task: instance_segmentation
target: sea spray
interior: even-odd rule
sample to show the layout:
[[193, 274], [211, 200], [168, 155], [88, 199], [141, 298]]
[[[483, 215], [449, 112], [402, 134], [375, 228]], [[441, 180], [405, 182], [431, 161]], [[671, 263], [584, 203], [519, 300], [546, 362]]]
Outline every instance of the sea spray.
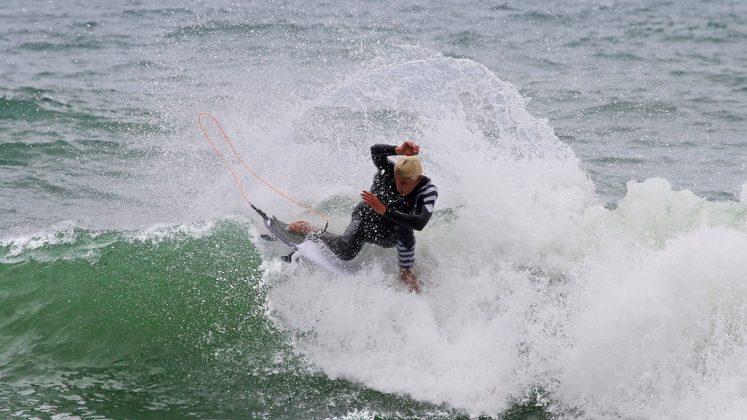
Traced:
[[[395, 279], [394, 258], [384, 250], [369, 247], [359, 256], [370, 269], [352, 277], [331, 276], [319, 271], [288, 272], [281, 266], [264, 274], [273, 284], [267, 300], [279, 327], [293, 335], [296, 349], [325, 374], [361, 382], [376, 389], [461, 408], [475, 415], [500, 413], [538, 387], [549, 393], [550, 409], [563, 417], [578, 412], [596, 417], [615, 416], [667, 417], [683, 413], [682, 403], [704, 415], [716, 406], [699, 396], [728, 385], [733, 396], [742, 373], [726, 369], [744, 351], [745, 291], [740, 285], [745, 245], [745, 209], [742, 203], [712, 203], [685, 191], [673, 191], [666, 181], [654, 179], [641, 183], [630, 182], [627, 196], [611, 209], [600, 205], [576, 159], [547, 131], [545, 122], [527, 115], [523, 100], [489, 103], [485, 120], [498, 121], [491, 129], [463, 118], [461, 102], [436, 95], [437, 105], [430, 106], [427, 93], [418, 92], [417, 101], [396, 97], [398, 78], [385, 77], [398, 67], [392, 64], [347, 81], [345, 99], [366, 113], [349, 112], [352, 119], [376, 118], [380, 103], [359, 92], [388, 92], [390, 114], [410, 113], [394, 127], [419, 134], [427, 172], [440, 187], [439, 206], [454, 207], [455, 220], [432, 223], [418, 235], [418, 268], [425, 290], [422, 296], [408, 294]], [[467, 89], [487, 77], [496, 91], [483, 97], [520, 98], [510, 85], [496, 83], [492, 74], [440, 70], [445, 67], [474, 69], [474, 62], [442, 58], [417, 62], [419, 72], [447, 78], [435, 85], [449, 85], [454, 97], [464, 97], [456, 86]], [[367, 155], [356, 154], [356, 180], [371, 168]], [[718, 411], [728, 418], [743, 409], [732, 397]], [[698, 252], [701, 242], [717, 244], [726, 241], [706, 254]], [[337, 124], [347, 124], [344, 107], [336, 111]], [[352, 141], [337, 142], [337, 148], [351, 148]], [[350, 88], [361, 80], [367, 89]], [[367, 151], [369, 145], [359, 140], [357, 146]], [[396, 129], [388, 142], [398, 142]], [[476, 82], [465, 75], [481, 74]]]
[[[434, 222], [418, 235], [418, 271], [426, 290], [422, 296], [407, 294], [395, 278], [394, 258], [384, 250], [369, 248], [360, 256], [371, 268], [352, 278], [329, 276], [321, 272], [290, 273], [292, 280], [275, 283], [267, 299], [280, 326], [294, 335], [297, 349], [327, 375], [352, 379], [385, 391], [401, 393], [436, 403], [445, 402], [473, 413], [499, 413], [527, 392], [546, 371], [533, 372], [531, 335], [544, 320], [531, 318], [548, 311], [535, 308], [551, 302], [552, 281], [568, 269], [561, 253], [573, 254], [574, 222], [594, 199], [591, 186], [572, 154], [548, 130], [545, 122], [531, 118], [524, 109], [526, 102], [511, 85], [504, 83], [473, 61], [432, 57], [368, 70], [335, 89], [332, 96], [348, 99], [354, 106], [336, 111], [336, 124], [350, 124], [341, 114], [360, 121], [379, 116], [382, 106], [392, 115], [412, 115], [398, 122], [383, 141], [397, 143], [400, 130], [419, 133], [426, 173], [438, 184], [441, 194], [437, 207], [455, 210], [456, 219], [447, 223]], [[368, 154], [358, 153], [352, 167], [368, 183], [372, 166]], [[483, 100], [482, 113], [475, 113], [474, 97]], [[470, 120], [465, 120], [464, 97], [469, 97]], [[392, 99], [386, 102], [368, 92], [383, 92]], [[368, 151], [370, 145], [358, 139], [355, 147]], [[351, 140], [336, 142], [350, 148]], [[351, 136], [350, 130], [340, 130], [342, 136]], [[489, 128], [477, 121], [493, 121]], [[277, 279], [272, 269], [265, 275]], [[405, 73], [409, 78], [393, 77]]]
[[[557, 392], [566, 400], [582, 399], [590, 403], [582, 407], [589, 416], [618, 415], [662, 418], [689, 417], [738, 418], [745, 406], [732, 396], [747, 391], [734, 385], [743, 383], [744, 368], [734, 364], [734, 358], [744, 354], [747, 314], [747, 287], [744, 281], [745, 264], [742, 256], [747, 248], [747, 210], [742, 203], [710, 202], [696, 197], [688, 191], [673, 191], [666, 181], [653, 179], [642, 183], [629, 183], [629, 194], [621, 201], [618, 209], [607, 213], [603, 225], [595, 224], [602, 246], [587, 252], [587, 258], [572, 277], [577, 301], [572, 309], [573, 318], [565, 330], [570, 341], [558, 360], [562, 373]], [[723, 399], [716, 397], [716, 390], [725, 388], [730, 390]]]

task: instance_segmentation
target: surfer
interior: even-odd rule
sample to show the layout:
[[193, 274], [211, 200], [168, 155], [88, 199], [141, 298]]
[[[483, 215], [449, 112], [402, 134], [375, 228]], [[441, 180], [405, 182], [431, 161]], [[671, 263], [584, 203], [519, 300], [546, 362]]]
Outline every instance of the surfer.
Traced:
[[[406, 284], [411, 291], [420, 292], [418, 281], [412, 270], [415, 259], [415, 239], [413, 230], [422, 230], [430, 219], [439, 191], [429, 178], [423, 175], [421, 162], [417, 156], [420, 148], [414, 141], [407, 140], [398, 146], [388, 145], [374, 145], [371, 149], [372, 160], [378, 170], [375, 176], [370, 191], [361, 191], [362, 202], [357, 205], [352, 213], [351, 222], [342, 236], [322, 231], [305, 221], [297, 221], [289, 225], [288, 229], [293, 232], [307, 235], [317, 233], [319, 238], [342, 260], [351, 260], [359, 253], [364, 243], [371, 243], [387, 248], [396, 246], [400, 272], [400, 280]], [[390, 162], [387, 156], [400, 155], [395, 164]]]

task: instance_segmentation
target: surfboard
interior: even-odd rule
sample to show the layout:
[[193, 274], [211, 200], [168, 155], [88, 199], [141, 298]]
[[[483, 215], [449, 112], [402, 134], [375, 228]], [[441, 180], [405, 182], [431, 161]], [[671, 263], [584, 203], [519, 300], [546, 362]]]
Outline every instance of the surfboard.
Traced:
[[288, 230], [288, 224], [279, 220], [274, 216], [270, 216], [264, 220], [264, 224], [271, 233], [273, 237], [279, 240], [295, 250], [299, 244], [300, 244], [307, 240], [306, 235], [295, 233]]
[[[265, 226], [272, 235], [260, 235], [266, 240], [278, 240], [287, 246], [292, 250], [291, 255], [282, 257], [285, 262], [292, 262], [291, 256], [295, 254], [316, 265], [336, 274], [351, 274], [361, 270], [361, 264], [354, 261], [342, 261], [317, 238], [312, 235], [309, 236], [288, 231], [288, 224], [252, 206], [262, 216]], [[444, 209], [435, 211], [432, 220], [442, 219], [446, 221], [451, 221], [458, 218], [456, 210], [463, 206]]]
[[[272, 237], [280, 241], [289, 247], [296, 253], [304, 259], [318, 266], [336, 274], [352, 274], [359, 270], [360, 267], [354, 263], [349, 261], [342, 261], [333, 253], [318, 239], [314, 237], [292, 232], [288, 230], [288, 224], [278, 219], [274, 216], [269, 216], [264, 218], [264, 225], [272, 235]], [[289, 263], [292, 259], [288, 256], [283, 259]]]

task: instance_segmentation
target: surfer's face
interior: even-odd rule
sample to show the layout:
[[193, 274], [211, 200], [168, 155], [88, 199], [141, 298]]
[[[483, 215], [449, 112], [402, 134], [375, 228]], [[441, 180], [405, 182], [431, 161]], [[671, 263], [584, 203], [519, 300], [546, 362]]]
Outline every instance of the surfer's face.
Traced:
[[414, 179], [410, 178], [394, 176], [396, 188], [399, 193], [404, 196], [408, 195], [417, 185], [420, 179], [420, 177]]

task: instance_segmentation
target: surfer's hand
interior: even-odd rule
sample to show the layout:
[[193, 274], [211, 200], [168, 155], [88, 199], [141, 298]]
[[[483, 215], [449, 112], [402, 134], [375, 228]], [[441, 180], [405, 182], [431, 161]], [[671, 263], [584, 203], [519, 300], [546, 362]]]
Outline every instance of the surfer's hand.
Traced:
[[399, 155], [411, 156], [419, 154], [419, 145], [410, 140], [406, 140], [400, 145], [395, 147], [395, 152]]
[[377, 214], [383, 215], [386, 211], [386, 207], [380, 200], [377, 196], [369, 191], [362, 191], [361, 196], [365, 203], [371, 207]]

